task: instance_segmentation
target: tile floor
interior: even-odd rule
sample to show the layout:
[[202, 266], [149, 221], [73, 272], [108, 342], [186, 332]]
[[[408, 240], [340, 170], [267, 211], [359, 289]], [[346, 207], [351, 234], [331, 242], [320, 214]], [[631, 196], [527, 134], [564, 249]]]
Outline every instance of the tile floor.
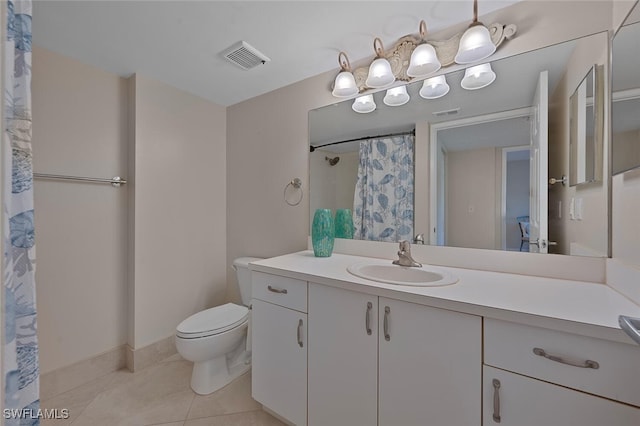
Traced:
[[117, 371], [42, 402], [41, 408], [69, 409], [69, 418], [62, 420], [42, 420], [42, 426], [142, 426], [153, 425], [178, 426], [283, 426], [283, 423], [262, 410], [261, 405], [251, 398], [251, 377], [249, 372], [215, 393], [205, 396], [195, 394], [189, 387], [192, 364], [175, 355], [155, 365], [134, 373], [124, 370]]

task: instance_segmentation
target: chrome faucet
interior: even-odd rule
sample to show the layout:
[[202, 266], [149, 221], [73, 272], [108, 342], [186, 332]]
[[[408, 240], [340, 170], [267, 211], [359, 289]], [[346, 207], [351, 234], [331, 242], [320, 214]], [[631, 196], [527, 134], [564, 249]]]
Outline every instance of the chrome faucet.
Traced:
[[425, 244], [424, 235], [423, 233], [418, 233], [414, 238], [414, 244], [420, 244], [424, 245]]
[[411, 267], [422, 267], [422, 265], [414, 260], [411, 255], [410, 243], [405, 240], [399, 242], [399, 249], [398, 253], [399, 259], [392, 262], [393, 264], [402, 266]]

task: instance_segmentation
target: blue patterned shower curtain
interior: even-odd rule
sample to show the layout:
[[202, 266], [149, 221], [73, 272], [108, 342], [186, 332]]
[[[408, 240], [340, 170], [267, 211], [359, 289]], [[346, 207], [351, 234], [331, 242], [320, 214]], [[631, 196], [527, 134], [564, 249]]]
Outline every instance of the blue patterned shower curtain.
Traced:
[[5, 117], [2, 145], [4, 158], [3, 171], [3, 191], [2, 207], [4, 211], [2, 227], [4, 242], [3, 264], [4, 268], [3, 285], [4, 318], [3, 371], [5, 386], [4, 408], [15, 410], [9, 419], [4, 420], [6, 425], [38, 425], [39, 393], [38, 345], [36, 331], [34, 210], [31, 137], [31, 27], [32, 5], [30, 0], [8, 0], [7, 5], [7, 37], [3, 61], [5, 68], [5, 90], [3, 102]]
[[413, 240], [414, 182], [414, 135], [407, 135], [365, 140], [360, 141], [358, 178], [354, 195], [354, 239], [382, 241]]

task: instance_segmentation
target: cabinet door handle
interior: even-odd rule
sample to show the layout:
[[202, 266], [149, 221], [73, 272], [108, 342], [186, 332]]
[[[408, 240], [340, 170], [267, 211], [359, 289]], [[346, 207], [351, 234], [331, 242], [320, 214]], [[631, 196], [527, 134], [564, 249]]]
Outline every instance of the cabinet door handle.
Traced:
[[371, 335], [372, 333], [372, 331], [370, 321], [370, 313], [372, 309], [372, 302], [368, 302], [367, 305], [366, 316], [365, 321], [366, 325], [366, 329], [367, 335]]
[[595, 361], [590, 360], [586, 360], [583, 362], [576, 362], [564, 359], [562, 357], [549, 354], [544, 350], [540, 348], [534, 348], [533, 351], [534, 354], [556, 362], [564, 364], [581, 368], [599, 369], [599, 363]]
[[496, 379], [492, 379], [492, 383], [494, 391], [493, 400], [493, 418], [494, 422], [499, 423], [501, 422], [500, 409], [500, 404], [499, 389], [501, 385], [500, 381]]
[[390, 341], [389, 324], [389, 320], [390, 308], [387, 306], [385, 306], [385, 312], [383, 324], [384, 332], [384, 336], [386, 341]]
[[302, 349], [303, 345], [302, 334], [303, 320], [301, 319], [299, 319], [297, 330], [297, 342], [300, 348], [301, 347]]
[[270, 292], [281, 294], [287, 294], [287, 289], [281, 289], [275, 288], [270, 285], [267, 286], [269, 287], [267, 287]]

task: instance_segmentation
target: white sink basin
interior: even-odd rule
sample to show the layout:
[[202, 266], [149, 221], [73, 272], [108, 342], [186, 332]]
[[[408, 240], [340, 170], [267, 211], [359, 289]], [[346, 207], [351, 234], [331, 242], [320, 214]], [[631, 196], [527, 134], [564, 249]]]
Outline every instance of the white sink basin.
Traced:
[[406, 267], [392, 264], [390, 260], [388, 264], [378, 264], [367, 262], [356, 263], [346, 268], [348, 272], [358, 277], [374, 281], [392, 284], [401, 285], [429, 287], [450, 285], [457, 282], [458, 278], [444, 271], [431, 267]]

